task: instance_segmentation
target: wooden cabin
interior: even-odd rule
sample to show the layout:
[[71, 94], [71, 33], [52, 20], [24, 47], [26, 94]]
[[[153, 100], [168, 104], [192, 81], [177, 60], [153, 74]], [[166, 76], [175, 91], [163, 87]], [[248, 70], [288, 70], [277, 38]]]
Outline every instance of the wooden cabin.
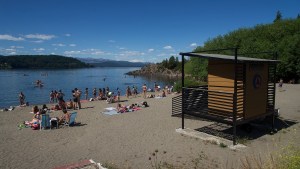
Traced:
[[[276, 79], [276, 68], [277, 60], [253, 58], [238, 56], [237, 49], [229, 49], [235, 51], [233, 56], [217, 54], [197, 53], [180, 53], [183, 61], [185, 56], [204, 58], [208, 59], [208, 70], [207, 85], [192, 88], [183, 86], [182, 89], [182, 96], [175, 97], [172, 101], [172, 115], [181, 114], [182, 116], [182, 128], [184, 128], [184, 114], [205, 118], [219, 122], [233, 125], [234, 129], [233, 131], [234, 135], [233, 143], [236, 144], [236, 126], [250, 121], [256, 119], [265, 117], [270, 115], [274, 118]], [[184, 84], [185, 75], [184, 74], [184, 65], [182, 65], [182, 84]], [[273, 58], [275, 53], [270, 53]], [[274, 126], [274, 121], [272, 124], [272, 129]], [[181, 106], [177, 105], [181, 102]]]
[[[243, 117], [245, 120], [253, 117], [261, 115], [266, 114], [267, 108], [268, 77], [268, 64], [264, 62], [247, 62], [243, 63], [237, 63], [237, 106], [236, 104], [237, 111], [237, 117]], [[208, 60], [208, 76], [207, 80], [208, 84], [208, 91], [221, 91], [227, 93], [221, 94], [209, 92], [208, 95], [208, 104], [209, 112], [212, 113], [217, 112], [213, 110], [226, 113], [232, 113], [233, 107], [234, 82], [235, 70], [235, 65], [232, 61], [224, 60]]]

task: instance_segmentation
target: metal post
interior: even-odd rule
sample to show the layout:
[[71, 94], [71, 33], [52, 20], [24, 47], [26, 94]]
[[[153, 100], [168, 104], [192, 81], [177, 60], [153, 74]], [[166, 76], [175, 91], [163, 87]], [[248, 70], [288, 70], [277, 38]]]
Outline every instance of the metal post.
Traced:
[[184, 129], [184, 55], [180, 55], [182, 56], [182, 106], [181, 104], [182, 108], [182, 129]]
[[234, 145], [238, 144], [236, 142], [236, 125], [237, 127], [236, 123], [237, 109], [237, 48], [235, 48], [235, 53], [234, 70], [235, 70], [234, 75], [234, 86], [233, 103], [233, 145]]
[[[274, 112], [275, 114], [274, 110], [275, 112], [275, 102], [276, 88], [276, 71], [277, 65], [276, 63], [274, 64], [273, 77], [274, 92], [273, 97], [273, 108], [272, 123], [272, 131], [274, 131], [274, 123], [275, 117]], [[276, 51], [274, 55], [275, 58], [273, 59], [277, 60], [278, 54]]]

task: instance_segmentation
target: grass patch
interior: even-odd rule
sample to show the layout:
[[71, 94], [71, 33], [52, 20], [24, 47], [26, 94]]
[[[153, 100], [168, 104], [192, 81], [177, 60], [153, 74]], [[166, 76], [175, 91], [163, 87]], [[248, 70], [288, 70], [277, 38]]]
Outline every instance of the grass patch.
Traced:
[[221, 148], [224, 148], [229, 147], [227, 145], [221, 142], [219, 145]]
[[248, 142], [249, 144], [249, 138], [247, 137], [238, 137], [237, 139], [237, 143], [245, 145], [247, 145]]
[[298, 146], [290, 145], [285, 147], [277, 154], [271, 154], [265, 159], [263, 159], [259, 154], [258, 156], [253, 154], [252, 156], [248, 156], [243, 159], [242, 162], [241, 168], [246, 169], [260, 168], [261, 169], [299, 169], [300, 167], [300, 149]]

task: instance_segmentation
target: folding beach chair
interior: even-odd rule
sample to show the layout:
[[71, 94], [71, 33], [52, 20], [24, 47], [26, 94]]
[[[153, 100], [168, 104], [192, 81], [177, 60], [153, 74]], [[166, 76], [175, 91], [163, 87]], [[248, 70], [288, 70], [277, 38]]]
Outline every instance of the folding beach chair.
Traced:
[[40, 131], [43, 127], [43, 129], [50, 128], [50, 119], [49, 114], [43, 114], [41, 115], [40, 126]]
[[69, 122], [65, 122], [65, 125], [68, 126], [74, 126], [76, 122], [75, 121], [77, 116], [77, 112], [72, 112], [70, 116]]

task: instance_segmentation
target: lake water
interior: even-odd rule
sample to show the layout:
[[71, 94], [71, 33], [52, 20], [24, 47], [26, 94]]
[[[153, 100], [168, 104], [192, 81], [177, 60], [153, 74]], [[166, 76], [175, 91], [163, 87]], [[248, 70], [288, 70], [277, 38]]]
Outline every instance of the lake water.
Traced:
[[[117, 87], [121, 89], [121, 95], [125, 95], [126, 86], [132, 87], [134, 85], [138, 87], [138, 91], [141, 92], [141, 87], [145, 82], [148, 87], [153, 88], [155, 82], [162, 86], [169, 85], [173, 85], [175, 80], [171, 80], [163, 78], [155, 77], [129, 76], [124, 74], [130, 71], [140, 69], [138, 68], [103, 68], [98, 67], [94, 68], [78, 69], [56, 70], [0, 70], [0, 108], [19, 105], [18, 94], [22, 90], [26, 97], [26, 101], [31, 105], [38, 104], [49, 103], [49, 94], [51, 90], [61, 90], [65, 95], [64, 99], [68, 101], [71, 97], [71, 89], [78, 88], [84, 92], [84, 88], [89, 88], [89, 97], [91, 97], [93, 88], [103, 88], [107, 86], [109, 87], [111, 91], [116, 91]], [[35, 80], [41, 80], [44, 84], [44, 86], [40, 88], [35, 86]], [[47, 73], [47, 77], [43, 75]]]

